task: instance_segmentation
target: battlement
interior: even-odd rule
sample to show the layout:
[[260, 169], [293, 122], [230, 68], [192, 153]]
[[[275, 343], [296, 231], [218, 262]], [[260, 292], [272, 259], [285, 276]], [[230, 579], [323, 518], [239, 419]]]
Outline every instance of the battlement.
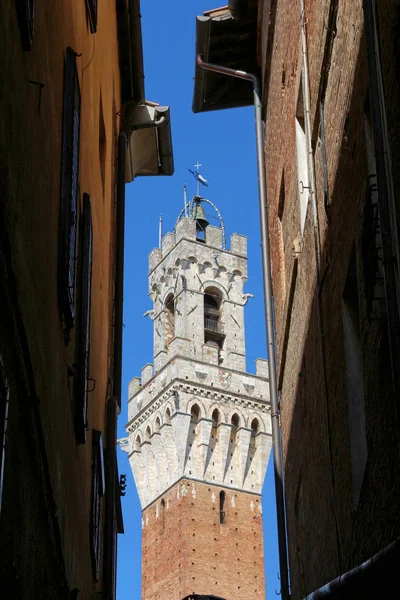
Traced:
[[177, 222], [175, 231], [167, 233], [162, 239], [161, 244], [161, 248], [154, 248], [149, 256], [149, 271], [150, 273], [168, 256], [172, 249], [178, 245], [183, 240], [195, 243], [216, 250], [220, 250], [223, 254], [228, 254], [247, 259], [247, 237], [240, 234], [233, 233], [230, 238], [230, 250], [223, 249], [222, 229], [209, 224], [205, 230], [205, 236], [203, 240], [199, 240], [196, 230], [196, 222], [192, 219], [188, 217], [184, 217]]
[[256, 364], [257, 370], [256, 375], [225, 369], [217, 365], [193, 360], [181, 356], [168, 363], [154, 375], [153, 364], [148, 364], [142, 369], [141, 378], [135, 377], [128, 383], [128, 417], [129, 425], [136, 416], [158, 401], [159, 397], [174, 383], [181, 382], [202, 387], [206, 386], [208, 390], [204, 393], [210, 398], [217, 397], [219, 393], [238, 398], [239, 404], [242, 396], [248, 397], [248, 402], [254, 401], [269, 402], [269, 389], [267, 385], [268, 367], [268, 361], [261, 359], [257, 359]]

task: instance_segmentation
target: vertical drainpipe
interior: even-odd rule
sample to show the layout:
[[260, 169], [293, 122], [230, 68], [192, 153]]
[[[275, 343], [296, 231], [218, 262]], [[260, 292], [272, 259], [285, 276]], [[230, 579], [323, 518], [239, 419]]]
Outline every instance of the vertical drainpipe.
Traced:
[[269, 386], [271, 406], [271, 420], [272, 430], [277, 516], [281, 593], [282, 600], [289, 600], [288, 562], [287, 555], [286, 528], [283, 481], [283, 463], [282, 459], [279, 416], [274, 340], [273, 308], [269, 240], [265, 170], [263, 152], [263, 136], [261, 110], [260, 86], [258, 77], [246, 72], [204, 62], [199, 54], [196, 63], [206, 70], [246, 80], [252, 82], [253, 86], [255, 117], [258, 179], [261, 237], [265, 309], [266, 327], [268, 354]]
[[116, 566], [114, 562], [116, 551], [115, 513], [116, 493], [116, 457], [117, 417], [121, 409], [122, 349], [123, 306], [124, 262], [125, 197], [125, 170], [127, 139], [125, 132], [120, 132], [118, 143], [117, 199], [116, 224], [116, 260], [114, 326], [114, 355], [113, 378], [113, 395], [108, 399], [106, 409], [106, 433], [105, 464], [106, 486], [105, 497], [103, 575], [104, 600], [114, 600], [115, 572]]

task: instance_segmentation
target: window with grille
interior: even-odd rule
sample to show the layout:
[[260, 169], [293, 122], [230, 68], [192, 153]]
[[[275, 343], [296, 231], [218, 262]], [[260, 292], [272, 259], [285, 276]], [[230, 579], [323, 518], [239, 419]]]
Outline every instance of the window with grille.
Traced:
[[81, 255], [80, 286], [79, 318], [77, 352], [76, 383], [75, 395], [76, 419], [76, 431], [78, 442], [83, 444], [86, 440], [86, 432], [88, 427], [87, 416], [88, 394], [88, 386], [90, 362], [90, 334], [91, 312], [92, 268], [93, 244], [93, 239], [92, 220], [90, 196], [84, 193], [83, 199]]
[[16, 5], [17, 17], [20, 31], [22, 46], [24, 51], [29, 51], [32, 46], [34, 30], [34, 10], [35, 4], [34, 0], [16, 0]]
[[0, 515], [1, 513], [1, 505], [3, 485], [4, 464], [7, 424], [8, 413], [9, 391], [1, 359], [0, 357]]
[[97, 29], [97, 0], [86, 0], [86, 6], [87, 16], [90, 28], [91, 33], [95, 33]]
[[96, 582], [99, 578], [100, 568], [100, 549], [101, 537], [100, 533], [101, 517], [101, 498], [104, 496], [105, 488], [104, 456], [103, 452], [102, 433], [93, 429], [92, 448], [92, 491], [91, 514], [90, 539], [90, 545], [92, 561], [93, 575]]
[[59, 256], [58, 283], [61, 312], [65, 325], [65, 341], [69, 342], [69, 334], [74, 325], [75, 313], [76, 279], [77, 218], [79, 190], [79, 150], [80, 128], [80, 107], [81, 101], [75, 54], [71, 48], [67, 48], [64, 71], [63, 108], [62, 160], [61, 169], [61, 193], [59, 227]]

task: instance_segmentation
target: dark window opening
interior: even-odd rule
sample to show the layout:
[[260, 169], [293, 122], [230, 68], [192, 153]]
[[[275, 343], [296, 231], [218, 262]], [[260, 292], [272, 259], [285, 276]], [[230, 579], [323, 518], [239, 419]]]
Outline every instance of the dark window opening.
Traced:
[[87, 17], [91, 33], [95, 33], [97, 30], [97, 0], [86, 0], [86, 5]]
[[200, 409], [198, 405], [196, 404], [194, 404], [191, 409], [191, 421], [194, 422], [198, 422], [200, 414]]
[[161, 514], [162, 526], [162, 530], [166, 529], [165, 528], [165, 501], [163, 498], [161, 501]]
[[226, 495], [224, 491], [221, 491], [219, 495], [219, 500], [220, 524], [225, 524], [226, 520], [226, 515], [225, 510], [224, 508]]
[[[250, 447], [251, 449], [255, 449], [256, 445], [256, 437], [259, 431], [259, 422], [257, 418], [254, 418], [251, 423], [251, 432]], [[252, 457], [250, 457], [251, 461]]]
[[212, 427], [213, 429], [217, 428], [220, 423], [220, 414], [218, 410], [219, 409], [214, 409], [213, 413], [212, 414]]
[[21, 38], [23, 51], [29, 51], [32, 47], [34, 31], [34, 14], [35, 4], [34, 0], [16, 0], [16, 9]]
[[67, 48], [64, 69], [63, 109], [63, 127], [61, 173], [61, 194], [59, 224], [59, 254], [58, 277], [58, 289], [61, 312], [65, 325], [64, 338], [68, 344], [70, 331], [74, 325], [75, 312], [76, 280], [77, 219], [79, 186], [79, 150], [80, 128], [80, 105], [81, 101], [75, 54], [71, 48]]
[[169, 294], [166, 299], [165, 304], [165, 310], [166, 314], [165, 321], [165, 327], [166, 345], [168, 346], [175, 336], [175, 302], [173, 294]]
[[81, 247], [82, 259], [80, 278], [80, 297], [77, 360], [77, 370], [75, 404], [76, 404], [76, 430], [78, 442], [83, 444], [86, 440], [86, 432], [88, 428], [87, 414], [88, 400], [88, 390], [90, 362], [90, 335], [91, 313], [92, 269], [93, 242], [92, 219], [90, 198], [88, 194], [84, 194], [83, 199], [82, 232], [82, 243]]
[[239, 421], [239, 416], [236, 414], [234, 414], [231, 419], [232, 428], [232, 432], [235, 433], [239, 427], [240, 419]]
[[103, 451], [102, 436], [101, 432], [93, 429], [92, 448], [92, 490], [91, 513], [90, 538], [90, 545], [92, 561], [93, 576], [96, 582], [99, 578], [100, 566], [100, 548], [101, 538], [100, 531], [101, 509], [101, 497], [104, 496], [105, 488], [104, 457]]
[[221, 320], [221, 310], [222, 298], [220, 292], [215, 288], [210, 288], [205, 291], [204, 298], [204, 342], [208, 345], [218, 349], [219, 364], [222, 364], [223, 360], [223, 345], [225, 337], [224, 333], [223, 324]]

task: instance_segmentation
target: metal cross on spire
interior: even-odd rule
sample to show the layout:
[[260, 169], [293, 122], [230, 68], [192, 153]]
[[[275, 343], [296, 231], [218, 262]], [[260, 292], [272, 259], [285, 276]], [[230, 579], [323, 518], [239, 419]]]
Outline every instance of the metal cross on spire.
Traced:
[[200, 189], [199, 185], [200, 183], [205, 186], [208, 187], [208, 181], [199, 173], [199, 169], [202, 165], [200, 164], [198, 160], [194, 166], [196, 169], [196, 171], [192, 171], [194, 170], [188, 168], [189, 172], [191, 172], [194, 177], [196, 180], [197, 184], [197, 188], [196, 195], [200, 197]]

